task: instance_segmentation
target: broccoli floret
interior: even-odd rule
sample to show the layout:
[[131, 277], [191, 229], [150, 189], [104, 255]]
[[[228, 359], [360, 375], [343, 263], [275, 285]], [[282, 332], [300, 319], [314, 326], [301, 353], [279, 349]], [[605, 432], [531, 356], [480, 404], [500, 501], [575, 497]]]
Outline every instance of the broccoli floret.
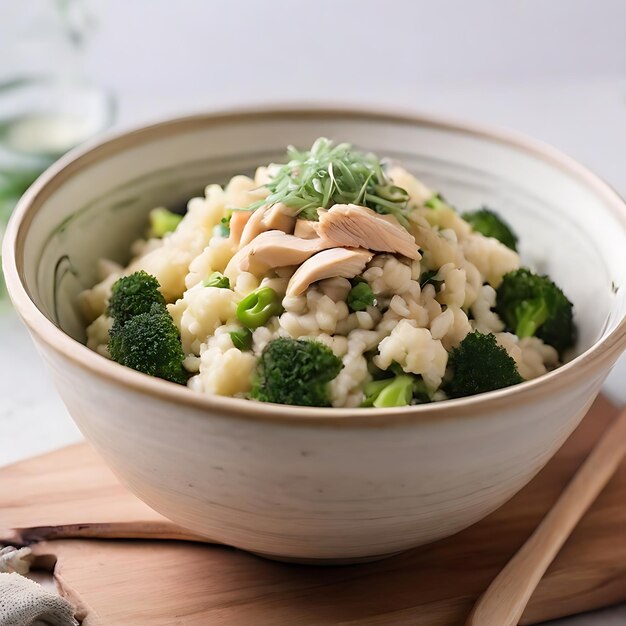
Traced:
[[373, 291], [367, 282], [361, 280], [361, 281], [356, 282], [349, 292], [346, 301], [350, 311], [354, 312], [366, 310], [367, 306], [374, 305], [376, 301]]
[[328, 383], [335, 378], [343, 366], [341, 360], [326, 346], [320, 342], [278, 338], [267, 344], [258, 361], [257, 374], [251, 393], [251, 398], [259, 401], [302, 406], [330, 406]]
[[184, 357], [178, 330], [164, 306], [154, 303], [148, 313], [140, 313], [127, 320], [123, 326], [115, 321], [110, 333], [108, 348], [111, 358], [121, 364], [146, 374], [181, 384], [186, 383], [187, 375], [182, 364]]
[[432, 401], [431, 397], [431, 393], [426, 384], [421, 376], [416, 376], [418, 377], [413, 377], [413, 404], [428, 403]]
[[108, 315], [113, 318], [113, 325], [110, 331], [108, 348], [111, 358], [121, 364], [144, 373], [182, 384], [186, 383], [187, 375], [182, 365], [184, 357], [178, 330], [166, 308], [164, 299], [159, 290], [160, 285], [157, 279], [142, 270], [120, 279], [113, 285], [111, 298], [107, 310]]
[[154, 238], [161, 238], [171, 232], [175, 231], [180, 222], [183, 218], [181, 214], [174, 213], [163, 207], [152, 209], [149, 214], [149, 225], [148, 236]]
[[413, 393], [413, 377], [405, 374], [391, 378], [375, 381], [366, 384], [364, 389], [365, 399], [361, 406], [366, 407], [374, 407], [379, 408], [405, 406], [411, 404]]
[[487, 237], [493, 237], [511, 249], [517, 252], [517, 246], [518, 238], [511, 228], [498, 214], [486, 207], [483, 207], [477, 211], [464, 213], [461, 217], [470, 224], [474, 231], [476, 231]]
[[452, 375], [451, 379], [445, 384], [444, 389], [450, 397], [455, 398], [468, 396], [506, 387], [523, 382], [515, 362], [503, 347], [499, 346], [493, 333], [485, 334], [475, 331], [466, 336], [460, 344], [451, 351], [448, 362]]
[[575, 343], [575, 328], [573, 320], [573, 305], [558, 287], [546, 275], [537, 275], [524, 268], [507, 273], [497, 290], [496, 311], [505, 324], [508, 331], [513, 332], [519, 337], [537, 336], [547, 344], [552, 346], [561, 354]]
[[[404, 406], [414, 404], [427, 403], [431, 401], [430, 392], [421, 376], [417, 376], [405, 373], [399, 364], [394, 362], [387, 370], [374, 369], [372, 373], [375, 379], [365, 385], [363, 390], [365, 398], [361, 405], [363, 407], [375, 407], [379, 408], [386, 407]], [[376, 376], [385, 377], [381, 379]]]
[[403, 373], [390, 378], [372, 381], [366, 384], [364, 388], [365, 399], [361, 405], [363, 407], [376, 407], [376, 408], [405, 406], [413, 404], [430, 402], [430, 396], [421, 377], [417, 377]]
[[120, 278], [113, 284], [111, 297], [107, 309], [107, 314], [114, 319], [117, 326], [122, 326], [132, 317], [141, 314], [150, 312], [153, 304], [157, 304], [164, 308], [166, 303], [159, 289], [160, 285], [157, 279], [144, 271], [138, 271], [128, 276]]

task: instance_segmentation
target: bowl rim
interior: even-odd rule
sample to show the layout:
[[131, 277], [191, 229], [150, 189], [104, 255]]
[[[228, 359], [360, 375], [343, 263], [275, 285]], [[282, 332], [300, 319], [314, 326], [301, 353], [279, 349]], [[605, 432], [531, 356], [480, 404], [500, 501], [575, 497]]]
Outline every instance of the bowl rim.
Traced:
[[306, 426], [312, 425], [382, 427], [391, 425], [484, 415], [498, 411], [511, 405], [554, 393], [607, 364], [607, 369], [626, 347], [626, 314], [611, 332], [564, 365], [535, 379], [502, 389], [467, 397], [420, 405], [372, 410], [368, 408], [324, 408], [269, 404], [242, 399], [197, 393], [185, 387], [131, 370], [103, 357], [69, 336], [44, 315], [31, 298], [21, 278], [24, 240], [32, 219], [43, 202], [72, 175], [99, 160], [118, 153], [131, 146], [198, 127], [214, 126], [229, 122], [311, 117], [341, 118], [423, 126], [468, 135], [509, 146], [559, 168], [580, 181], [600, 196], [626, 229], [626, 203], [614, 189], [584, 166], [550, 145], [509, 130], [427, 114], [373, 107], [279, 104], [267, 107], [245, 107], [176, 117], [122, 131], [108, 133], [71, 151], [48, 168], [19, 200], [7, 227], [2, 248], [2, 261], [7, 289], [15, 307], [31, 333], [53, 350], [80, 367], [105, 378], [109, 382], [139, 393], [189, 407], [236, 418], [277, 422]]

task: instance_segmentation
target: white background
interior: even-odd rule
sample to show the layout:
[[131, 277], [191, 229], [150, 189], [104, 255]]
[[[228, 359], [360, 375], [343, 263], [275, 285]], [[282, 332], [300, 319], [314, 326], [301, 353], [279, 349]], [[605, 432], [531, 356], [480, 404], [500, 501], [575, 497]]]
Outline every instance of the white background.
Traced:
[[626, 7], [622, 0], [436, 0], [318, 0], [314, 2], [281, 0], [248, 1], [158, 0], [109, 0], [98, 7], [99, 31], [94, 34], [89, 66], [93, 76], [126, 94], [141, 89], [166, 96], [172, 92], [199, 95], [205, 102], [266, 101], [287, 96], [302, 99], [346, 98], [361, 101], [368, 99], [419, 106], [422, 94], [437, 85], [500, 82], [622, 74], [626, 71], [625, 43]]
[[[119, 102], [118, 127], [122, 127], [168, 115], [229, 106], [285, 101], [371, 104], [444, 114], [514, 128], [554, 144], [591, 167], [626, 195], [626, 2], [619, 0], [417, 0], [325, 0], [292, 2], [285, 0], [244, 1], [186, 0], [108, 0], [88, 3], [94, 16], [82, 69], [90, 79], [114, 92]], [[79, 436], [52, 389], [37, 357], [17, 319], [6, 313], [0, 319], [0, 465], [75, 440]], [[37, 11], [51, 0], [0, 1], [0, 58], [0, 76], [11, 72], [13, 66], [43, 58], [41, 41], [28, 43], [48, 19]], [[626, 609], [566, 622], [580, 626], [626, 625]], [[626, 365], [625, 361], [612, 376], [610, 390], [626, 402]], [[24, 372], [28, 372], [28, 388], [24, 384]]]

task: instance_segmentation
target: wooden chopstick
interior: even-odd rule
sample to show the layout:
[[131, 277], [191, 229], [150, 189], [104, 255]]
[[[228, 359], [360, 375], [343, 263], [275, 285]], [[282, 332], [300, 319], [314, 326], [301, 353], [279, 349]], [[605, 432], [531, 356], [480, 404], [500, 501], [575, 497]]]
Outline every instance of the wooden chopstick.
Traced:
[[607, 430], [567, 486], [555, 504], [530, 537], [494, 580], [477, 602], [466, 622], [466, 626], [515, 626], [519, 621], [532, 594], [551, 563], [584, 514], [603, 489], [617, 469], [626, 453], [626, 409], [624, 409]]

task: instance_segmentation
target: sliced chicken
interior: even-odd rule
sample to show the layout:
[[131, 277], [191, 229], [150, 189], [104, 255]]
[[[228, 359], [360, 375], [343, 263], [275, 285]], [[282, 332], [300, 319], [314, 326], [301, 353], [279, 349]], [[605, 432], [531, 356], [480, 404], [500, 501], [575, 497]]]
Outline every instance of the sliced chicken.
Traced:
[[295, 211], [286, 206], [282, 202], [267, 206], [262, 206], [255, 210], [245, 225], [240, 240], [240, 245], [245, 246], [255, 239], [258, 235], [264, 232], [275, 230], [281, 231], [289, 234], [293, 232], [296, 220]]
[[230, 221], [230, 241], [237, 246], [239, 246], [244, 229], [253, 214], [253, 211], [233, 211]]
[[301, 219], [297, 219], [294, 231], [294, 235], [303, 239], [311, 239], [319, 237], [319, 222]]
[[299, 265], [318, 252], [337, 244], [321, 238], [311, 239], [302, 239], [278, 230], [272, 230], [260, 234], [248, 244], [240, 249], [231, 259], [224, 272], [227, 277], [235, 276], [240, 272], [249, 272], [256, 275], [261, 275], [271, 268]]
[[320, 215], [319, 228], [320, 236], [329, 238], [344, 246], [365, 248], [376, 251], [401, 254], [412, 259], [421, 259], [414, 237], [391, 215], [381, 215], [368, 208], [351, 204], [347, 205], [335, 205], [326, 212]]
[[361, 273], [374, 254], [368, 250], [362, 249], [331, 248], [318, 253], [306, 260], [296, 271], [291, 278], [287, 287], [286, 296], [296, 296], [301, 294], [313, 283], [324, 279], [336, 277], [351, 278]]

